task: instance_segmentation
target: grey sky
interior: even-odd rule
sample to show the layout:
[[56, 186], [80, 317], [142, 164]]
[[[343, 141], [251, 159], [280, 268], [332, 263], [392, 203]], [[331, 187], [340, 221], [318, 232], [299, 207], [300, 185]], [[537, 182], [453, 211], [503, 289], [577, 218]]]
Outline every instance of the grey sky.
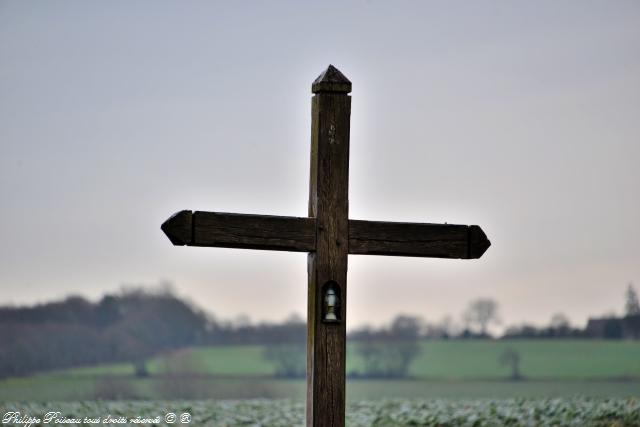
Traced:
[[418, 314], [435, 321], [448, 312], [457, 317], [471, 298], [490, 296], [499, 301], [504, 322], [547, 322], [559, 310], [580, 325], [588, 315], [622, 310], [626, 283], [640, 278], [640, 2], [626, 2], [294, 2], [0, 2], [0, 12], [0, 303], [32, 303], [75, 293], [94, 298], [127, 283], [156, 283], [160, 278], [174, 281], [177, 292], [223, 318], [246, 312], [255, 320], [278, 320], [306, 308], [306, 256], [302, 254], [172, 247], [158, 227], [171, 213], [184, 209], [305, 216], [308, 193], [311, 82], [331, 62], [353, 81], [350, 181], [350, 218], [480, 224], [494, 244], [481, 260], [469, 261], [350, 256], [348, 324], [379, 323], [400, 312]]

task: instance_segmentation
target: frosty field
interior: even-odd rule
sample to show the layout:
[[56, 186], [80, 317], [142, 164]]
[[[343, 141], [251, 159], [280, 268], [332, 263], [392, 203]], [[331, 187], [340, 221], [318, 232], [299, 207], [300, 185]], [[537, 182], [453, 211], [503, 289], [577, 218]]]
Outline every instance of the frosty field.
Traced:
[[[351, 402], [347, 408], [347, 427], [362, 427], [436, 426], [443, 427], [467, 426], [471, 427], [512, 426], [596, 426], [621, 427], [640, 426], [640, 399], [602, 399], [574, 398], [570, 399], [515, 399], [495, 400], [479, 399], [381, 400]], [[85, 418], [103, 425], [185, 425], [227, 427], [240, 426], [271, 427], [304, 426], [304, 402], [296, 400], [262, 400], [183, 401], [147, 401], [36, 403], [9, 403], [0, 405], [0, 412], [3, 416], [3, 425], [19, 425], [27, 427], [26, 421], [39, 418], [40, 422], [34, 421], [32, 426], [53, 425], [90, 425]], [[54, 412], [51, 419], [46, 423], [46, 414]]]

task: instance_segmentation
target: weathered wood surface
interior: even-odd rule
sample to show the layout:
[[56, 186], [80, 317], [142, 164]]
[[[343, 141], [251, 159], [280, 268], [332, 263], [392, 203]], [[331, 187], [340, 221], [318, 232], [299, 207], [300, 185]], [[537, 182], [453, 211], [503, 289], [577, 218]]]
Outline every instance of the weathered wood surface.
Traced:
[[[333, 66], [329, 66], [313, 83], [311, 157], [311, 171], [308, 218], [285, 217], [207, 212], [180, 211], [162, 224], [162, 229], [174, 245], [211, 246], [235, 248], [279, 250], [308, 252], [307, 427], [343, 427], [345, 422], [345, 382], [347, 263], [348, 254], [385, 255], [451, 258], [479, 258], [491, 244], [479, 226], [403, 223], [348, 220], [348, 183], [350, 99], [351, 82]], [[338, 318], [323, 323], [323, 290], [330, 281], [340, 301], [334, 310]]]
[[347, 93], [351, 92], [352, 84], [338, 69], [331, 65], [323, 72], [320, 74], [312, 84], [312, 92], [315, 94], [323, 92], [334, 93]]
[[[343, 427], [345, 422], [346, 313], [348, 242], [348, 182], [350, 113], [351, 99], [348, 95], [352, 84], [338, 71], [331, 66], [313, 83], [312, 116], [311, 166], [309, 205], [309, 217], [316, 217], [316, 252], [308, 255], [308, 341], [307, 364], [307, 427]], [[322, 321], [324, 297], [323, 286], [331, 281], [335, 282], [340, 300], [337, 323], [327, 323]]]
[[481, 228], [475, 225], [469, 226], [465, 225], [389, 222], [349, 220], [349, 254], [404, 256], [471, 259], [480, 257], [491, 244]]
[[[239, 214], [197, 211], [193, 213], [187, 210], [176, 213], [163, 224], [162, 228], [174, 245], [203, 246], [308, 252], [316, 252], [316, 218]], [[390, 222], [355, 220], [348, 220], [348, 254], [371, 255], [458, 258], [463, 259], [478, 258], [490, 247], [490, 242], [479, 226], [444, 224]]]
[[170, 218], [162, 225], [162, 229], [174, 245], [217, 247], [308, 252], [315, 251], [316, 242], [315, 218], [310, 218], [226, 213], [195, 211], [181, 211]]

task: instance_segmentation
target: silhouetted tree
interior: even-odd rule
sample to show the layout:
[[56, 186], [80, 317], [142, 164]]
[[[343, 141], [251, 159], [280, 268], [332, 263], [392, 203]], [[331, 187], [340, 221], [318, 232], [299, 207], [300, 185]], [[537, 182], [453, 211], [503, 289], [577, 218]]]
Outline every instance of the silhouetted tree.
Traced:
[[511, 373], [510, 378], [513, 380], [518, 380], [522, 379], [520, 371], [520, 364], [521, 358], [519, 352], [512, 347], [508, 347], [500, 354], [499, 361], [502, 365], [510, 367]]
[[419, 341], [421, 330], [424, 323], [420, 318], [415, 316], [399, 315], [392, 320], [389, 327], [378, 330], [374, 330], [367, 328], [360, 331], [356, 334], [357, 338], [355, 349], [363, 362], [363, 375], [367, 377], [382, 377], [389, 378], [407, 376], [411, 362], [421, 353], [421, 347]]
[[478, 299], [471, 302], [463, 315], [463, 318], [466, 323], [470, 325], [477, 325], [481, 335], [487, 335], [487, 329], [489, 324], [499, 322], [498, 313], [498, 306], [497, 302], [491, 299]]
[[633, 283], [630, 282], [625, 293], [625, 314], [628, 316], [640, 315], [640, 303], [636, 292], [633, 286]]
[[120, 319], [121, 315], [118, 303], [118, 299], [112, 295], [108, 295], [103, 297], [96, 308], [96, 325], [100, 328], [104, 328], [109, 326], [115, 323]]
[[552, 316], [550, 323], [550, 327], [554, 329], [560, 329], [569, 328], [570, 324], [568, 319], [567, 316], [561, 313], [557, 313]]
[[166, 291], [158, 292], [138, 290], [128, 290], [117, 294], [105, 296], [98, 304], [92, 303], [80, 297], [69, 297], [60, 301], [28, 307], [1, 307], [0, 313], [0, 377], [23, 375], [38, 371], [109, 362], [120, 362], [125, 361], [133, 363], [138, 374], [145, 375], [144, 360], [159, 352], [204, 343], [206, 335], [211, 331], [209, 320], [203, 313]]
[[397, 315], [391, 322], [389, 330], [389, 333], [394, 340], [415, 340], [419, 337], [424, 322], [418, 316], [402, 315]]
[[363, 361], [363, 375], [367, 377], [376, 378], [398, 378], [405, 377], [408, 373], [411, 362], [420, 354], [421, 349], [418, 340], [403, 340], [399, 341], [362, 341], [357, 343], [356, 347], [356, 351]]
[[566, 337], [571, 335], [572, 333], [569, 320], [563, 313], [557, 313], [552, 316], [550, 323], [549, 329], [549, 335], [556, 337]]

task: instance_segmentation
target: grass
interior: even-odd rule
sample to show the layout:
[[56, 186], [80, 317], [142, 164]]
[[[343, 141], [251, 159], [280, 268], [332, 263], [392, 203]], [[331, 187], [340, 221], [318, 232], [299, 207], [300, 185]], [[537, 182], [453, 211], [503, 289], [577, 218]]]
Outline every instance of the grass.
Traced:
[[[503, 341], [473, 340], [471, 341], [434, 341], [422, 343], [422, 352], [413, 363], [410, 370], [410, 376], [431, 379], [474, 379], [503, 378], [509, 376], [509, 370], [498, 363], [499, 355], [510, 346], [520, 352], [522, 374], [531, 379], [577, 379], [640, 378], [640, 341], [566, 340], [525, 340]], [[208, 347], [192, 349], [190, 356], [199, 373], [222, 375], [273, 375], [273, 366], [262, 359], [262, 346], [230, 346], [228, 347]], [[355, 346], [351, 344], [348, 348], [347, 372], [362, 371], [362, 361], [355, 350]], [[157, 367], [157, 363], [151, 363], [152, 368]]]
[[[190, 372], [199, 374], [227, 376], [270, 376], [274, 374], [274, 366], [263, 359], [262, 354], [264, 347], [260, 345], [235, 345], [229, 346], [195, 347], [182, 350], [183, 362], [188, 364]], [[73, 368], [50, 372], [42, 375], [60, 377], [87, 377], [111, 375], [112, 376], [130, 376], [134, 374], [134, 369], [132, 363], [119, 363]], [[148, 370], [151, 375], [163, 374], [166, 370], [166, 355], [160, 355], [146, 362]]]
[[[623, 398], [640, 396], [640, 381], [582, 380], [546, 380], [514, 382], [503, 380], [347, 380], [347, 399], [351, 401], [366, 399], [397, 398], [420, 399], [443, 398], [528, 398], [584, 396], [601, 398], [608, 397]], [[238, 399], [259, 398], [278, 398], [305, 399], [305, 380], [291, 380], [260, 377], [191, 377], [184, 380], [188, 385], [186, 398]], [[66, 401], [91, 400], [95, 397], [94, 392], [101, 381], [100, 377], [84, 377], [54, 378], [43, 376], [6, 380], [0, 387], [0, 401], [41, 401], [62, 400]], [[166, 398], [166, 390], [176, 391], [180, 384], [157, 377], [142, 379], [122, 376], [121, 381], [131, 384], [136, 393], [131, 398], [159, 399]]]
[[[593, 379], [635, 377], [640, 379], [640, 341], [550, 340], [475, 341], [442, 341], [424, 343], [422, 353], [411, 366], [410, 374], [418, 377], [463, 379], [504, 377], [509, 375], [509, 370], [498, 363], [499, 355], [510, 346], [521, 354], [521, 371], [524, 376], [531, 379]], [[357, 359], [352, 366], [356, 367]]]
[[[422, 352], [414, 361], [409, 372], [411, 376], [428, 379], [494, 379], [508, 377], [509, 370], [498, 363], [499, 354], [510, 346], [520, 352], [522, 374], [529, 379], [607, 379], [640, 378], [640, 341], [566, 340], [523, 340], [503, 341], [471, 340], [467, 341], [434, 341], [422, 343]], [[185, 350], [192, 372], [201, 374], [225, 376], [269, 376], [274, 374], [274, 366], [262, 358], [263, 346], [252, 345], [197, 347]], [[132, 364], [111, 364], [57, 371], [54, 375], [72, 376], [133, 375]], [[362, 371], [362, 361], [358, 356], [353, 343], [348, 346], [347, 372]], [[147, 365], [151, 374], [161, 374], [165, 368], [165, 358], [161, 356], [151, 360]]]
[[[514, 397], [572, 396], [576, 395], [621, 397], [640, 396], [640, 342], [576, 340], [546, 340], [480, 341], [439, 341], [423, 343], [423, 351], [411, 366], [410, 374], [412, 379], [392, 381], [350, 380], [346, 386], [349, 399], [364, 399], [390, 397], [420, 398], [445, 397]], [[185, 393], [206, 398], [245, 398], [262, 397], [285, 398], [304, 398], [304, 380], [282, 380], [273, 378], [274, 367], [262, 358], [263, 346], [221, 346], [192, 348], [180, 352], [181, 362], [189, 367]], [[0, 400], [73, 400], [91, 398], [100, 382], [110, 377], [120, 378], [140, 397], [161, 398], [160, 389], [177, 385], [165, 377], [166, 357], [160, 356], [149, 361], [150, 378], [135, 379], [132, 364], [115, 364], [78, 368], [0, 381]], [[521, 354], [522, 372], [527, 381], [517, 382], [506, 381], [510, 371], [498, 363], [499, 354], [507, 347], [513, 347]], [[347, 372], [358, 371], [362, 366], [352, 343], [348, 349]]]
[[232, 346], [206, 347], [194, 348], [190, 355], [193, 365], [197, 367], [197, 372], [200, 373], [220, 375], [248, 375], [252, 376], [269, 375], [273, 375], [274, 371], [273, 365], [265, 360], [262, 356], [264, 346], [248, 345], [250, 346]]

